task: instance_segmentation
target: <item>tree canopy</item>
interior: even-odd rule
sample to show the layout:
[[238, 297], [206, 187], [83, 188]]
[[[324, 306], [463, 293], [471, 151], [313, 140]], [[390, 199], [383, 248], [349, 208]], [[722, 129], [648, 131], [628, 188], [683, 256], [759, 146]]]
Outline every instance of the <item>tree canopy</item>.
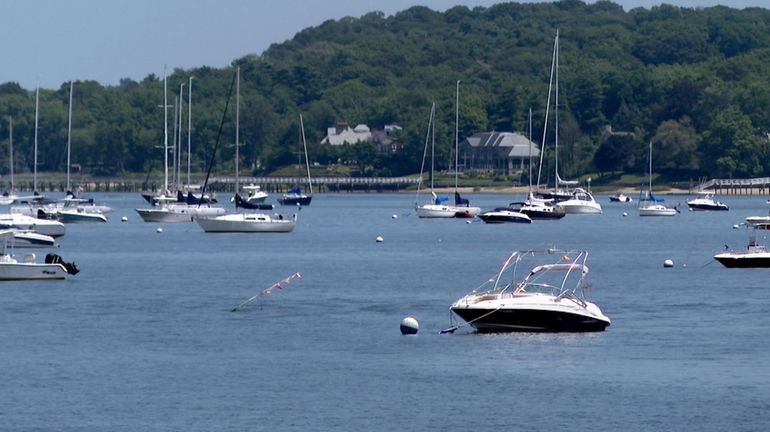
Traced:
[[[437, 165], [446, 169], [453, 162], [455, 83], [461, 80], [459, 138], [483, 131], [526, 131], [528, 108], [533, 108], [536, 137], [542, 134], [554, 36], [560, 32], [559, 120], [560, 164], [568, 177], [594, 172], [645, 172], [647, 142], [657, 145], [655, 169], [673, 178], [757, 176], [768, 172], [767, 144], [770, 121], [770, 10], [717, 7], [693, 9], [666, 5], [628, 10], [606, 0], [590, 4], [575, 0], [551, 3], [501, 3], [488, 8], [458, 6], [441, 13], [418, 5], [390, 16], [375, 11], [361, 17], [330, 20], [298, 32], [290, 41], [273, 45], [260, 55], [250, 54], [234, 60], [229, 68], [202, 67], [168, 74], [169, 102], [192, 75], [192, 161], [196, 171], [203, 171], [215, 142], [235, 66], [241, 66], [241, 166], [255, 174], [268, 174], [296, 162], [299, 132], [298, 114], [303, 112], [310, 159], [326, 165], [348, 159], [360, 175], [400, 175], [418, 172], [431, 103], [436, 102]], [[163, 118], [163, 78], [152, 74], [139, 81], [123, 78], [117, 86], [105, 86], [93, 81], [76, 81], [73, 108], [72, 160], [90, 174], [116, 176], [162, 168]], [[40, 89], [38, 171], [63, 171], [66, 162], [68, 82], [57, 89]], [[11, 83], [0, 84], [0, 117], [13, 117], [15, 172], [32, 171], [35, 92]], [[339, 121], [379, 128], [392, 123], [401, 125], [404, 150], [395, 154], [380, 153], [369, 143], [336, 150], [319, 145], [328, 127]], [[233, 170], [235, 118], [231, 103], [214, 172], [227, 173]], [[182, 142], [186, 141], [187, 92], [184, 88]], [[0, 136], [7, 143], [8, 120], [0, 121]], [[8, 145], [0, 146], [0, 160], [8, 160]], [[173, 135], [173, 110], [169, 110], [169, 131]], [[7, 163], [0, 162], [0, 175], [8, 171]], [[547, 145], [552, 143], [554, 132], [548, 132]]]

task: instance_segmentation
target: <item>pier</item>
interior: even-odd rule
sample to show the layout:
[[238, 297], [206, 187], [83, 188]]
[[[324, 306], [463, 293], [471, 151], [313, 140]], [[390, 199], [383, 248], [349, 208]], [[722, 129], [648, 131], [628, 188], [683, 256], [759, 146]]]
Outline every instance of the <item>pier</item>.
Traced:
[[711, 190], [720, 195], [760, 195], [768, 193], [770, 186], [770, 177], [760, 177], [762, 178], [738, 179], [712, 179], [700, 184], [697, 190]]

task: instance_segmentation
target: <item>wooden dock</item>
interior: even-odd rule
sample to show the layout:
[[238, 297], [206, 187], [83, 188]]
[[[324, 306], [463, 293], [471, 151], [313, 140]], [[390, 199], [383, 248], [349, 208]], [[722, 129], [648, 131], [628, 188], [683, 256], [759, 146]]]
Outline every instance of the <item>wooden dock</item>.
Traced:
[[698, 190], [709, 190], [722, 195], [758, 195], [767, 194], [770, 190], [770, 177], [762, 177], [760, 178], [738, 179], [712, 179], [699, 185]]

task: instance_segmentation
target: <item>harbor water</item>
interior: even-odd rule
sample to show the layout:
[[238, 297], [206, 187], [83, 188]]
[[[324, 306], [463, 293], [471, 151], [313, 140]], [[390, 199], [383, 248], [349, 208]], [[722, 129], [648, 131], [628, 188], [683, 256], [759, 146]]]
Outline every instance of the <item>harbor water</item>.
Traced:
[[[731, 208], [729, 212], [688, 212], [684, 196], [666, 197], [670, 206], [678, 203], [682, 213], [674, 217], [638, 218], [635, 203], [610, 203], [607, 196], [597, 197], [604, 209], [603, 215], [567, 215], [563, 220], [501, 225], [459, 219], [423, 220], [414, 217], [414, 194], [316, 194], [309, 208], [276, 207], [283, 215], [299, 212], [298, 225], [290, 234], [210, 234], [194, 223], [161, 224], [143, 223], [134, 210], [146, 205], [138, 194], [94, 194], [95, 200], [116, 208], [105, 225], [69, 225], [56, 253], [78, 265], [81, 272], [65, 281], [0, 283], [0, 376], [0, 431], [204, 431], [227, 430], [284, 431], [554, 431], [558, 430], [627, 431], [758, 431], [770, 429], [770, 269], [725, 269], [711, 257], [720, 250], [746, 248], [748, 231], [732, 228], [749, 216], [769, 213], [764, 197], [721, 197]], [[450, 325], [449, 304], [494, 275], [512, 250], [550, 247], [588, 250], [590, 297], [613, 322], [605, 332], [586, 334], [477, 334], [467, 325], [451, 334], [439, 334]], [[468, 194], [472, 204], [488, 210], [523, 198], [519, 196]], [[401, 336], [398, 325], [405, 316], [414, 316], [421, 326], [417, 336]], [[232, 307], [278, 283], [282, 284], [235, 313]], [[662, 267], [665, 259], [674, 261], [673, 269]], [[302, 277], [280, 283], [297, 272]], [[770, 243], [762, 232], [759, 243]]]

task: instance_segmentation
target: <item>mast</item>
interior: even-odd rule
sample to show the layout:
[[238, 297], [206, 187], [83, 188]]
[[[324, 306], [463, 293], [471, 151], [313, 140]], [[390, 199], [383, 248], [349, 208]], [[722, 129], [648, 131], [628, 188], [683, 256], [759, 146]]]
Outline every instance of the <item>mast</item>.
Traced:
[[554, 118], [555, 140], [555, 148], [554, 153], [555, 163], [554, 167], [555, 171], [555, 191], [559, 190], [558, 160], [558, 146], [559, 128], [558, 117], [559, 95], [559, 30], [557, 29], [555, 45], [555, 99]]
[[239, 127], [240, 93], [240, 67], [238, 66], [236, 70], [236, 118], [235, 151], [235, 193], [237, 194], [239, 191]]
[[417, 192], [415, 200], [415, 204], [417, 207], [421, 187], [423, 179], [422, 176], [424, 171], [426, 155], [431, 132], [431, 126], [433, 121], [435, 106], [435, 102], [433, 102], [430, 113], [429, 122], [427, 130], [424, 149], [422, 161], [421, 165], [419, 181], [417, 187]]
[[529, 171], [528, 178], [529, 182], [528, 189], [528, 199], [532, 192], [532, 167], [531, 165], [532, 161], [531, 156], [532, 158], [532, 110], [530, 106], [529, 110], [528, 125], [528, 136], [529, 158], [528, 163]]
[[181, 164], [182, 134], [183, 130], [182, 126], [183, 114], [183, 106], [184, 102], [183, 91], [185, 83], [180, 83], [179, 106], [179, 113], [178, 136], [176, 148], [177, 150], [176, 155], [176, 159], [175, 163], [176, 167], [177, 189], [181, 183]]
[[66, 190], [67, 192], [71, 191], [70, 186], [71, 146], [72, 107], [73, 101], [73, 91], [74, 83], [71, 79], [70, 84], [69, 102], [68, 111], [68, 128], [67, 151], [67, 160], [66, 183]]
[[458, 174], [459, 166], [458, 161], [459, 139], [459, 92], [460, 80], [457, 80], [456, 85], [456, 105], [455, 128], [455, 192], [457, 192], [458, 186]]
[[435, 118], [432, 125], [431, 136], [431, 174], [430, 178], [431, 182], [431, 192], [435, 191], [434, 190], [434, 167], [435, 147]]
[[538, 191], [540, 187], [541, 172], [543, 163], [544, 151], [547, 134], [547, 126], [549, 115], [552, 85], [553, 85], [554, 71], [558, 39], [558, 29], [557, 31], [557, 35], [554, 41], [554, 46], [552, 56], [552, 60], [547, 99], [542, 138], [541, 147], [537, 184]]
[[300, 118], [301, 134], [304, 151], [307, 171], [309, 191], [312, 195], [313, 192], [310, 172], [308, 155], [306, 141], [305, 137], [303, 119], [302, 114], [300, 114]]
[[10, 189], [12, 193], [14, 190], [14, 180], [13, 147], [13, 120], [12, 115], [9, 119], [9, 159], [10, 165], [9, 163], [10, 179]]
[[37, 191], [37, 164], [38, 160], [37, 156], [38, 144], [38, 122], [39, 100], [39, 82], [36, 88], [35, 105], [35, 115], [34, 138], [34, 149], [33, 172], [33, 193]]
[[168, 118], [167, 111], [168, 107], [167, 92], [167, 78], [165, 66], [164, 67], [164, 101], [163, 105], [164, 113], [164, 177], [164, 185], [163, 194], [168, 194]]
[[173, 108], [174, 108], [173, 129], [172, 133], [173, 137], [172, 158], [172, 183], [176, 189], [178, 189], [177, 174], [177, 157], [178, 131], [177, 125], [178, 113], [178, 109], [179, 107], [178, 102], [179, 98], [175, 94]]
[[187, 155], [187, 184], [189, 188], [191, 182], [190, 177], [190, 171], [191, 149], [191, 103], [192, 85], [192, 81], [193, 77], [191, 76], [188, 83], [188, 124]]
[[652, 142], [650, 139], [649, 144], [649, 168], [648, 172], [649, 176], [649, 187], [648, 192], [650, 196], [652, 196], [651, 192], [652, 188], [651, 183], [652, 185]]

